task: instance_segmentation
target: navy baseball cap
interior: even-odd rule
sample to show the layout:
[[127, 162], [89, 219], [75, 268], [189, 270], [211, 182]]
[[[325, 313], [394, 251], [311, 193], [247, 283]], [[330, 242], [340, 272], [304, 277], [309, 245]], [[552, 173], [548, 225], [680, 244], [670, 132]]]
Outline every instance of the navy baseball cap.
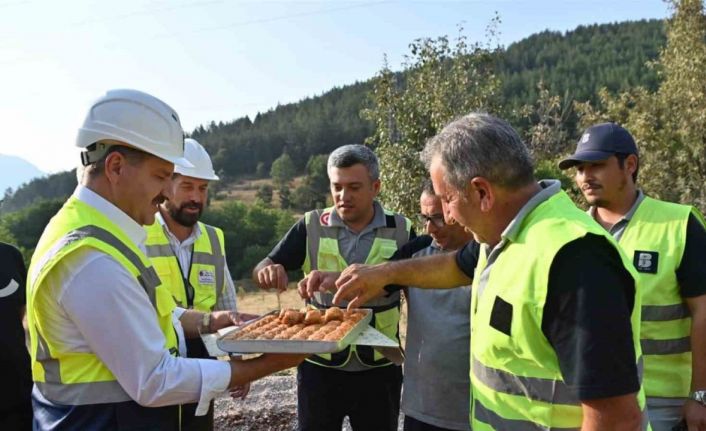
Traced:
[[559, 168], [563, 170], [584, 162], [595, 162], [605, 160], [617, 153], [630, 154], [639, 154], [634, 140], [630, 133], [624, 128], [614, 123], [607, 122], [595, 125], [587, 128], [579, 140], [575, 153], [559, 163]]

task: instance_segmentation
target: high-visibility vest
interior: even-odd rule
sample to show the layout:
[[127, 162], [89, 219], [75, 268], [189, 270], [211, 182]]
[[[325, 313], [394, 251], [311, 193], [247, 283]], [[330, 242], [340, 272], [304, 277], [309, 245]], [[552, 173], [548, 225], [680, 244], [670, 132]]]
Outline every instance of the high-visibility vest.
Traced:
[[159, 222], [155, 221], [151, 226], [147, 226], [146, 252], [163, 284], [168, 286], [176, 303], [182, 308], [191, 308], [204, 312], [212, 311], [225, 288], [225, 271], [224, 238], [222, 230], [200, 222], [198, 223], [201, 233], [194, 243], [188, 280], [190, 288], [186, 286], [182, 270], [179, 261], [171, 247], [165, 229]]
[[[618, 249], [617, 243], [589, 216], [578, 209], [564, 192], [560, 191], [539, 205], [527, 215], [517, 236], [507, 243], [491, 265], [487, 265], [487, 257], [483, 248], [475, 271], [472, 290], [471, 376], [473, 396], [471, 422], [473, 431], [500, 430], [580, 430], [583, 418], [581, 404], [575, 393], [564, 383], [556, 353], [543, 333], [541, 327], [551, 265], [557, 253], [564, 245], [589, 233], [606, 237]], [[639, 340], [640, 298], [637, 293], [631, 318], [635, 351], [640, 373], [641, 357]], [[621, 252], [624, 266], [634, 276], [632, 265]], [[639, 406], [644, 410], [645, 400], [644, 393], [641, 389], [638, 395]], [[643, 414], [645, 425], [648, 418]]]
[[[100, 358], [92, 352], [72, 352], [59, 337], [57, 333], [47, 330], [47, 325], [52, 317], [43, 307], [39, 297], [48, 294], [44, 288], [45, 278], [59, 261], [71, 253], [83, 247], [90, 247], [109, 255], [132, 274], [145, 291], [155, 309], [154, 320], [164, 334], [164, 348], [174, 355], [178, 354], [176, 334], [172, 324], [172, 314], [175, 304], [169, 291], [160, 282], [147, 257], [125, 234], [120, 227], [95, 208], [72, 196], [51, 220], [41, 237], [32, 259], [29, 272], [27, 313], [31, 344], [30, 350], [33, 379], [37, 388], [46, 399], [53, 403], [64, 405], [102, 405], [110, 403], [122, 403], [132, 400]], [[110, 282], [110, 275], [106, 273], [106, 282]]]
[[[342, 227], [328, 225], [333, 208], [326, 209], [310, 211], [305, 214], [305, 221], [307, 232], [307, 253], [302, 269], [305, 275], [315, 269], [323, 271], [342, 271], [349, 265], [340, 253], [338, 245], [338, 232]], [[408, 242], [411, 229], [411, 221], [405, 217], [385, 210], [387, 226], [376, 229], [373, 244], [365, 262], [349, 262], [354, 263], [377, 264], [387, 260], [403, 245]], [[368, 302], [363, 307], [372, 309], [374, 313], [370, 325], [390, 338], [399, 342], [400, 292], [396, 292], [385, 297], [381, 297]], [[383, 355], [368, 346], [354, 346], [337, 353], [312, 356], [308, 361], [330, 367], [344, 367], [355, 353], [361, 363], [371, 367], [384, 366], [392, 364]], [[326, 308], [332, 305], [333, 293], [317, 293], [311, 303], [318, 308]]]
[[620, 245], [637, 270], [637, 286], [642, 296], [641, 343], [644, 361], [644, 386], [647, 397], [685, 398], [689, 395], [691, 383], [692, 359], [690, 342], [691, 324], [690, 312], [681, 295], [676, 273], [684, 252], [689, 215], [694, 214], [703, 224], [703, 217], [695, 208], [645, 197], [638, 207], [619, 240]]

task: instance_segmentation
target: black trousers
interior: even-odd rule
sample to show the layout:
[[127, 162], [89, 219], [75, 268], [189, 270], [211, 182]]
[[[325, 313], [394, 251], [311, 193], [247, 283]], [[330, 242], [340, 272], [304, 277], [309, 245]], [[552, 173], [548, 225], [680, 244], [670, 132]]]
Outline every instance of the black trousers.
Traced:
[[410, 416], [405, 415], [403, 429], [405, 431], [452, 431], [454, 430], [439, 427], [420, 421]]
[[303, 362], [298, 368], [297, 384], [298, 382], [298, 431], [340, 431], [344, 417], [348, 415], [353, 431], [396, 431], [398, 426], [402, 377], [401, 366], [391, 365], [358, 372], [347, 372]]
[[195, 416], [195, 413], [198, 403], [188, 404], [181, 405], [181, 431], [212, 431], [214, 428], [214, 403], [213, 399], [210, 403], [208, 413], [203, 416]]

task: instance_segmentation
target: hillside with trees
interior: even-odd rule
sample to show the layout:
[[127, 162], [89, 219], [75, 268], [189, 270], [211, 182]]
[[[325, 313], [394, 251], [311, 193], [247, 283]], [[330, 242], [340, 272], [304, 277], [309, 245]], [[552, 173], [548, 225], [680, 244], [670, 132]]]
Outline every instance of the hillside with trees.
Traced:
[[[491, 41], [469, 41], [463, 36], [412, 40], [406, 62], [396, 72], [385, 64], [378, 75], [367, 81], [333, 89], [321, 95], [277, 107], [254, 117], [200, 126], [189, 134], [207, 147], [222, 181], [213, 184], [212, 198], [220, 201], [205, 213], [205, 220], [223, 228], [227, 238], [230, 270], [235, 278], [247, 277], [250, 269], [276, 242], [294, 220], [292, 214], [325, 204], [327, 192], [326, 155], [339, 145], [365, 143], [374, 147], [380, 156], [384, 183], [382, 199], [388, 207], [408, 213], [416, 212], [417, 182], [424, 173], [416, 155], [426, 139], [451, 119], [470, 110], [485, 110], [506, 117], [522, 132], [538, 162], [538, 175], [560, 177], [568, 188], [572, 183], [555, 170], [554, 161], [574, 143], [578, 128], [594, 117], [624, 120], [630, 114], [625, 104], [638, 103], [646, 110], [655, 99], [635, 95], [661, 94], [664, 100], [654, 106], [667, 111], [666, 87], [674, 94], [679, 85], [670, 81], [665, 54], [664, 21], [650, 21], [582, 26], [566, 34], [544, 31], [504, 48], [493, 47]], [[0, 240], [17, 243], [28, 258], [42, 228], [77, 184], [74, 170], [31, 181], [13, 192], [7, 192], [0, 204]], [[229, 199], [231, 186], [267, 176], [272, 179], [253, 190], [255, 205], [246, 205]], [[696, 123], [687, 125], [692, 131], [683, 136], [670, 135], [669, 139], [677, 139], [685, 157], [690, 153], [684, 141], [699, 137]], [[696, 196], [696, 189], [680, 196]], [[646, 137], [655, 136], [656, 132], [645, 130]], [[684, 180], [692, 190], [696, 182]], [[694, 168], [694, 176], [703, 167]]]
[[[647, 62], [655, 60], [665, 40], [663, 20], [644, 21], [587, 25], [565, 33], [547, 31], [530, 36], [503, 49], [492, 50], [493, 71], [499, 82], [498, 94], [495, 101], [502, 114], [524, 130], [531, 126], [530, 121], [521, 115], [521, 109], [536, 102], [539, 95], [538, 83], [542, 80], [549, 91], [567, 100], [594, 102], [598, 100], [598, 90], [605, 87], [611, 94], [639, 86], [654, 90], [658, 85], [659, 77], [655, 70], [645, 66]], [[291, 158], [297, 173], [303, 173], [311, 156], [324, 154], [341, 145], [363, 142], [373, 134], [374, 125], [361, 116], [361, 110], [371, 106], [369, 96], [373, 88], [373, 80], [332, 89], [317, 97], [310, 97], [295, 103], [280, 105], [251, 119], [246, 117], [227, 122], [214, 122], [198, 127], [189, 134], [204, 145], [212, 155], [215, 167], [226, 183], [242, 177], [267, 177], [274, 161], [286, 152]], [[0, 205], [0, 214], [27, 206], [35, 197], [50, 198], [67, 196], [73, 188], [66, 173], [50, 175], [47, 180], [35, 180], [5, 195]], [[408, 74], [396, 72], [400, 85]]]

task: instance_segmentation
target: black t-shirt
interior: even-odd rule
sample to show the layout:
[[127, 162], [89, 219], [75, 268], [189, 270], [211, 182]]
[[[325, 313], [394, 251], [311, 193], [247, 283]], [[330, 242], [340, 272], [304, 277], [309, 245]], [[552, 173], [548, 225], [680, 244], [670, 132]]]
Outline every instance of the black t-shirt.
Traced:
[[706, 256], [706, 229], [692, 213], [689, 218], [687, 226], [687, 232], [684, 252], [679, 266], [676, 273], [682, 296], [687, 298], [694, 297], [706, 294], [706, 264], [704, 264], [704, 256]]
[[[585, 400], [611, 397], [637, 392], [639, 387], [630, 316], [634, 306], [635, 290], [634, 281], [624, 266], [617, 250], [602, 236], [590, 234], [565, 245], [556, 255], [550, 269], [547, 294], [541, 328], [543, 333], [556, 352], [564, 382], [577, 393], [578, 399]], [[467, 244], [457, 255], [457, 263], [463, 272], [472, 278], [476, 263], [471, 246]]]
[[[305, 219], [302, 217], [297, 223], [296, 222], [268, 255], [267, 257], [277, 264], [281, 264], [287, 271], [292, 271], [299, 270], [302, 266], [306, 258], [307, 248], [307, 235]], [[410, 233], [410, 240], [417, 237], [413, 228]]]
[[30, 398], [32, 383], [30, 368], [30, 359], [25, 343], [25, 336], [22, 324], [22, 311], [25, 304], [25, 289], [26, 271], [22, 256], [16, 248], [4, 243], [0, 243], [0, 380], [0, 416], [4, 416], [9, 412], [18, 409], [31, 409]]
[[268, 255], [267, 257], [277, 264], [281, 264], [287, 271], [294, 271], [301, 268], [306, 258], [306, 247], [307, 235], [305, 219], [302, 217], [297, 223], [296, 222]]

